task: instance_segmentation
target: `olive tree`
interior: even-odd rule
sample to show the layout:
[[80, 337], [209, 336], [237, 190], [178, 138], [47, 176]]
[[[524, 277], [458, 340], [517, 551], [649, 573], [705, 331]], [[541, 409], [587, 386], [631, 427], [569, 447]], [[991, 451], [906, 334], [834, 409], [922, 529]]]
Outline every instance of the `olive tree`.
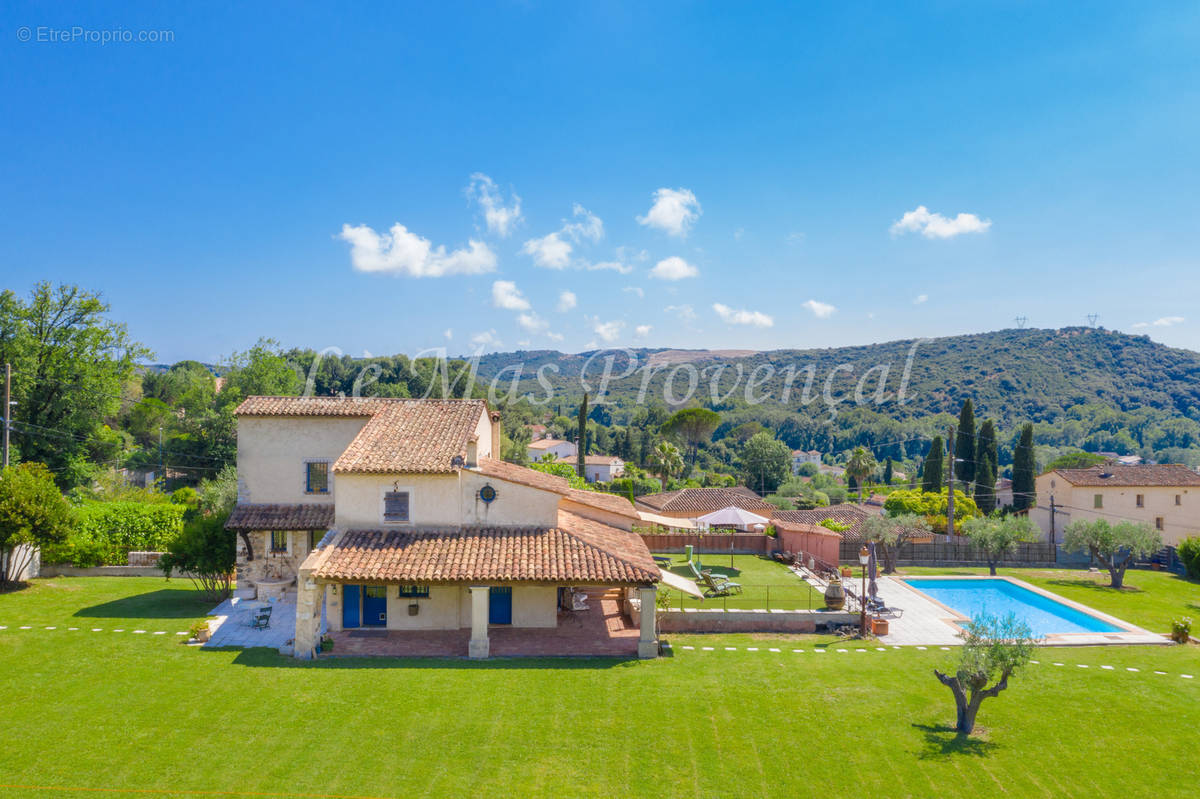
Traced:
[[878, 516], [872, 515], [863, 521], [862, 528], [864, 540], [879, 544], [882, 551], [883, 572], [888, 574], [896, 572], [897, 549], [907, 541], [932, 535], [931, 527], [923, 516], [910, 514], [894, 517]]
[[988, 564], [991, 576], [995, 576], [998, 563], [1021, 542], [1035, 541], [1039, 535], [1038, 530], [1026, 516], [1010, 516], [993, 516], [969, 519], [963, 525], [964, 533], [975, 546], [983, 553]]
[[965, 624], [960, 636], [963, 641], [955, 671], [951, 675], [935, 669], [934, 673], [941, 683], [949, 687], [954, 696], [957, 711], [956, 730], [962, 734], [969, 734], [973, 731], [979, 707], [984, 699], [994, 697], [1007, 688], [1009, 677], [1030, 660], [1038, 641], [1034, 639], [1028, 626], [1010, 613], [1003, 617], [982, 615]]
[[1126, 570], [1135, 558], [1147, 556], [1163, 547], [1161, 534], [1147, 524], [1121, 520], [1114, 524], [1102, 519], [1092, 521], [1078, 520], [1068, 525], [1065, 532], [1063, 547], [1069, 551], [1086, 552], [1109, 571], [1111, 588], [1122, 588]]

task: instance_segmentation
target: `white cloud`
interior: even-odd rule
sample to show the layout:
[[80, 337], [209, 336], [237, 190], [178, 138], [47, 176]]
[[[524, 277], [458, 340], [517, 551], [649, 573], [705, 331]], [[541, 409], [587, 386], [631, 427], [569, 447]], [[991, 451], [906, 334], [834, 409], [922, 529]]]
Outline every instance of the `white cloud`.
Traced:
[[521, 205], [521, 198], [513, 192], [511, 205], [506, 205], [502, 193], [489, 176], [482, 173], [474, 173], [465, 191], [468, 198], [477, 202], [484, 212], [487, 230], [502, 237], [507, 237], [522, 220]]
[[521, 349], [527, 348], [531, 345], [531, 341], [527, 339], [518, 340], [517, 344], [518, 348], [523, 348]]
[[531, 311], [519, 314], [517, 320], [519, 325], [525, 330], [532, 333], [545, 332], [550, 325], [535, 312]]
[[497, 338], [496, 329], [489, 330], [480, 332], [473, 334], [470, 340], [472, 344], [478, 347], [487, 348], [487, 347], [496, 348], [500, 347], [502, 342]]
[[577, 297], [575, 293], [569, 290], [565, 290], [560, 293], [556, 309], [560, 312], [567, 312], [577, 306]]
[[652, 325], [639, 325], [635, 327], [635, 334], [637, 338], [644, 338], [648, 336], [652, 329]]
[[443, 334], [446, 339], [449, 340], [453, 339], [454, 332], [452, 328], [447, 328]]
[[498, 308], [515, 311], [525, 311], [530, 309], [530, 303], [517, 288], [514, 281], [498, 280], [493, 283], [492, 290], [493, 305]]
[[721, 303], [714, 303], [712, 307], [720, 318], [729, 324], [746, 325], [764, 328], [772, 327], [774, 323], [773, 317], [759, 311], [741, 310], [735, 310]]
[[553, 232], [543, 237], [527, 240], [522, 247], [523, 252], [533, 257], [535, 265], [552, 269], [564, 269], [569, 263], [572, 250], [572, 245], [560, 238], [559, 232]]
[[924, 304], [928, 299], [928, 294], [921, 294], [914, 298], [913, 303], [915, 305]]
[[1169, 316], [1160, 318], [1152, 322], [1140, 322], [1132, 325], [1133, 328], [1138, 329], [1152, 326], [1159, 327], [1167, 327], [1179, 324], [1186, 321], [1184, 317], [1176, 316]]
[[613, 342], [618, 338], [626, 323], [621, 320], [614, 320], [606, 322], [602, 322], [597, 318], [591, 319], [593, 332], [601, 339], [607, 342]]
[[671, 235], [681, 237], [686, 236], [688, 230], [702, 212], [696, 196], [690, 190], [683, 188], [678, 189], [660, 188], [654, 192], [654, 203], [646, 215], [637, 217], [637, 221], [643, 225], [660, 229]]
[[632, 266], [618, 261], [601, 261], [599, 262], [590, 262], [586, 264], [586, 268], [591, 271], [602, 270], [612, 270], [622, 274], [627, 274], [631, 272], [633, 268]]
[[622, 292], [631, 294], [637, 296], [639, 299], [644, 298], [645, 291], [640, 287], [632, 286], [627, 286], [622, 289]]
[[545, 335], [551, 340], [557, 342], [563, 341], [564, 337], [563, 335], [558, 333], [553, 332], [549, 332]]
[[598, 242], [603, 236], [603, 223], [601, 219], [576, 202], [573, 206], [573, 217], [582, 221], [572, 223], [564, 221], [562, 232], [570, 236], [577, 242], [583, 239]]
[[352, 226], [345, 223], [338, 237], [350, 244], [352, 265], [358, 271], [374, 273], [387, 273], [417, 277], [437, 277], [454, 274], [477, 274], [495, 271], [497, 258], [486, 243], [470, 239], [468, 248], [447, 252], [444, 246], [433, 247], [429, 240], [411, 232], [402, 224], [396, 222], [387, 234], [380, 234], [367, 225]]
[[792, 232], [787, 235], [786, 240], [788, 244], [795, 244], [803, 242], [806, 238], [806, 233], [802, 232]]
[[835, 306], [812, 299], [809, 299], [801, 305], [819, 318], [827, 318], [837, 311]]
[[664, 313], [674, 314], [679, 318], [683, 320], [695, 320], [696, 314], [691, 305], [683, 305], [671, 305], [664, 308]]
[[698, 276], [698, 269], [679, 256], [671, 256], [658, 262], [649, 274], [653, 277], [664, 280], [675, 281]]
[[952, 219], [937, 213], [932, 213], [922, 204], [914, 210], [907, 212], [891, 226], [890, 231], [893, 236], [911, 232], [919, 232], [923, 237], [931, 239], [945, 239], [966, 233], [981, 233], [987, 231], [992, 224], [991, 220], [981, 220], [976, 214], [960, 213]]

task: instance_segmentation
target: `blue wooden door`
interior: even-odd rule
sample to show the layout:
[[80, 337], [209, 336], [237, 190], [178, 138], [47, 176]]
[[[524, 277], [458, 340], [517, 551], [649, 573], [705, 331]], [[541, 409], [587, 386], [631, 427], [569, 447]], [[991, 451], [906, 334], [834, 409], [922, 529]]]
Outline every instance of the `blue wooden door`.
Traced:
[[342, 626], [347, 629], [360, 627], [360, 587], [357, 585], [344, 585], [342, 589], [343, 593], [343, 615]]
[[489, 592], [489, 624], [512, 624], [512, 587], [490, 587]]
[[387, 605], [385, 586], [363, 586], [362, 593], [362, 622], [364, 626], [385, 626]]

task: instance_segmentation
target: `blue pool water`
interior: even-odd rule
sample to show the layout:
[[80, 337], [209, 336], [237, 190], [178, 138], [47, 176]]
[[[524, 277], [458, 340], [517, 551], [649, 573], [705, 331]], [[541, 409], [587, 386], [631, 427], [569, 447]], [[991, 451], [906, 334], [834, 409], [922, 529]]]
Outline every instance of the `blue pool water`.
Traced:
[[1121, 629], [1100, 619], [1002, 579], [905, 578], [907, 584], [968, 618], [974, 618], [983, 613], [1000, 616], [1011, 613], [1028, 624], [1035, 636], [1040, 637], [1050, 634], [1075, 633], [1120, 632]]

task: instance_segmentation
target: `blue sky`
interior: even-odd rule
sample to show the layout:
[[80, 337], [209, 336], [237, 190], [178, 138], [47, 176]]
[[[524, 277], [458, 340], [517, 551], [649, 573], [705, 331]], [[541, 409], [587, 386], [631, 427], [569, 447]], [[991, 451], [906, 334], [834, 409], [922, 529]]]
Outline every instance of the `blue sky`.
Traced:
[[[24, 294], [36, 280], [76, 282], [102, 292], [133, 333], [163, 360], [214, 359], [269, 335], [286, 344], [381, 354], [444, 346], [453, 354], [488, 349], [654, 346], [764, 349], [839, 345], [1007, 328], [1019, 314], [1035, 326], [1082, 324], [1095, 312], [1103, 325], [1200, 350], [1200, 191], [1200, 9], [1194, 4], [939, 3], [909, 5], [642, 3], [409, 4], [401, 8], [290, 5], [286, 14], [255, 4], [90, 6], [7, 3], [0, 13], [0, 95], [3, 99], [0, 253], [5, 286]], [[168, 43], [45, 41], [73, 25], [86, 30], [171, 31]]]

